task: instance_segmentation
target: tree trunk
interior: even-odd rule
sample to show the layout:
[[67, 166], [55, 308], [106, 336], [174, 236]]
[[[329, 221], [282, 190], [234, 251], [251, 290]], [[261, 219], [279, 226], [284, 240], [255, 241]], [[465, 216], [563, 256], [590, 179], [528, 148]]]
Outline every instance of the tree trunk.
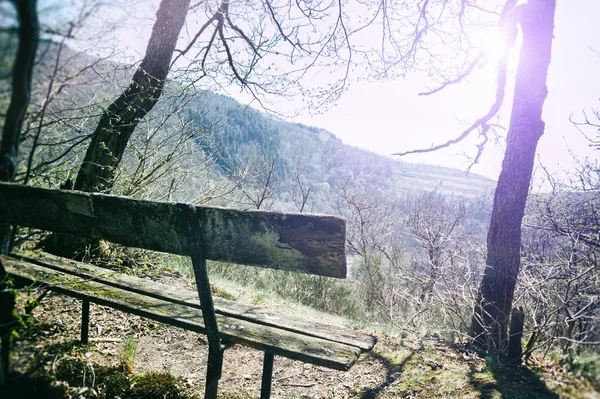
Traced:
[[471, 329], [471, 335], [480, 346], [484, 345], [500, 351], [506, 350], [507, 328], [511, 311], [514, 292], [520, 267], [521, 226], [532, 173], [537, 144], [544, 131], [544, 123], [542, 119], [542, 108], [547, 95], [546, 77], [551, 57], [551, 44], [553, 36], [555, 4], [557, 0], [529, 0], [527, 4], [520, 6], [518, 18], [523, 34], [523, 40], [516, 78], [510, 125], [507, 136], [506, 151], [496, 189], [490, 226], [487, 238], [487, 256], [485, 273], [481, 284], [479, 301], [475, 306]]
[[[12, 92], [10, 104], [5, 119], [0, 150], [0, 181], [13, 181], [16, 173], [18, 162], [18, 153], [22, 126], [25, 114], [29, 105], [31, 90], [31, 83], [34, 64], [39, 38], [39, 26], [36, 7], [37, 0], [14, 1], [17, 11], [19, 23], [19, 42], [12, 75]], [[10, 225], [0, 224], [0, 253], [8, 253], [10, 241]], [[0, 282], [5, 271], [0, 267]]]
[[188, 11], [190, 0], [162, 0], [144, 58], [126, 91], [105, 110], [93, 135], [75, 182], [74, 189], [91, 192], [100, 191], [108, 192], [113, 188], [115, 172], [121, 160], [129, 139], [140, 120], [153, 108], [162, 93], [169, 70], [172, 56]]
[[507, 351], [507, 361], [514, 365], [521, 365], [523, 353], [522, 346], [522, 338], [525, 319], [525, 315], [522, 307], [519, 307], [519, 309], [513, 308], [511, 316], [510, 333]]
[[[23, 120], [30, 102], [32, 74], [39, 40], [39, 27], [37, 11], [37, 0], [22, 0], [14, 2], [17, 12], [19, 24], [19, 42], [12, 74], [12, 94], [2, 134], [2, 143], [0, 149], [0, 181], [13, 181], [15, 176], [18, 164], [18, 153]], [[1, 261], [0, 263], [0, 386], [7, 383], [9, 368], [9, 356], [10, 336], [13, 325], [13, 312], [15, 301], [15, 294], [5, 287], [7, 273]], [[0, 224], [0, 253], [7, 254], [10, 248], [10, 224]]]

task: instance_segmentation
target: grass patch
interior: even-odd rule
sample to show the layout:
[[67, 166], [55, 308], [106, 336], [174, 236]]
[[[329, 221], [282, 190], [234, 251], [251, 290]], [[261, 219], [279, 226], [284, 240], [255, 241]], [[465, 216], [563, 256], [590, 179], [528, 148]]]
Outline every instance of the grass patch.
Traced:
[[174, 271], [190, 279], [194, 279], [194, 275], [193, 266], [190, 258], [185, 256], [173, 255], [166, 255], [164, 265], [164, 269], [168, 271]]
[[214, 286], [214, 284], [211, 284], [211, 291], [212, 295], [218, 297], [229, 300], [233, 301], [237, 301], [237, 297], [231, 293], [221, 288]]
[[137, 352], [137, 346], [138, 340], [133, 336], [129, 336], [125, 341], [119, 348], [119, 364], [127, 373], [132, 374], [134, 370], [135, 364], [135, 360]]
[[259, 292], [253, 295], [252, 301], [253, 305], [258, 305], [264, 303], [266, 296], [267, 295], [263, 292]]

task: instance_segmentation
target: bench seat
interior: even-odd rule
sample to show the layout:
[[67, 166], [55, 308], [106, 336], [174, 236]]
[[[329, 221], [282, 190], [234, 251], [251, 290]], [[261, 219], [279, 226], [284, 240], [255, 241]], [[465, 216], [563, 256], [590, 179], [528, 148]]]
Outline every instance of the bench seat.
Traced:
[[[0, 255], [0, 259], [11, 276], [20, 281], [19, 285], [30, 284], [37, 289], [49, 288], [60, 293], [196, 332], [206, 333], [197, 292], [183, 289], [174, 289], [170, 286], [146, 279], [115, 272], [108, 269], [47, 254], [41, 253], [33, 257], [16, 254], [6, 256]], [[312, 322], [299, 318], [293, 318], [262, 308], [246, 305], [214, 296], [215, 311], [223, 341], [229, 344], [238, 343], [277, 355], [324, 367], [340, 370], [349, 370], [362, 352], [372, 349], [375, 343], [375, 337], [344, 328]]]

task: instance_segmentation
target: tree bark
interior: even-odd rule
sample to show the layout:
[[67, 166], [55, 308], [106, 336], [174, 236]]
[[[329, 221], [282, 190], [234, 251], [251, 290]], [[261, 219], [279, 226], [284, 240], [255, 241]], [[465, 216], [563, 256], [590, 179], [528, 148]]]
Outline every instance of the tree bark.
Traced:
[[[36, 6], [37, 0], [23, 0], [14, 2], [17, 11], [19, 23], [19, 42], [12, 75], [12, 94], [3, 129], [0, 151], [0, 181], [13, 181], [15, 176], [18, 164], [18, 154], [21, 131], [25, 114], [29, 105], [31, 90], [31, 83], [35, 58], [39, 39], [39, 26]], [[8, 253], [10, 242], [10, 226], [6, 224], [0, 224], [0, 253]], [[4, 275], [4, 271], [0, 264], [0, 283]]]
[[507, 361], [515, 365], [521, 365], [523, 353], [522, 346], [522, 338], [525, 319], [525, 315], [522, 307], [518, 308], [520, 309], [512, 308], [510, 331], [509, 341], [507, 351]]
[[547, 73], [550, 62], [556, 0], [529, 0], [527, 4], [518, 7], [517, 16], [523, 35], [523, 40], [516, 78], [510, 125], [507, 136], [506, 151], [497, 185], [490, 225], [487, 238], [487, 256], [485, 273], [481, 283], [479, 301], [475, 306], [471, 329], [471, 335], [480, 346], [484, 345], [500, 351], [506, 350], [507, 328], [511, 311], [515, 286], [520, 268], [521, 226], [531, 179], [537, 144], [544, 131], [545, 124], [542, 119], [542, 108], [547, 95]]
[[75, 182], [74, 189], [89, 192], [103, 191], [108, 192], [112, 189], [116, 172], [130, 137], [140, 120], [146, 116], [157, 102], [162, 93], [170, 67], [171, 59], [188, 11], [190, 0], [162, 0], [144, 58], [141, 64], [134, 75], [129, 87], [105, 110], [93, 135]]

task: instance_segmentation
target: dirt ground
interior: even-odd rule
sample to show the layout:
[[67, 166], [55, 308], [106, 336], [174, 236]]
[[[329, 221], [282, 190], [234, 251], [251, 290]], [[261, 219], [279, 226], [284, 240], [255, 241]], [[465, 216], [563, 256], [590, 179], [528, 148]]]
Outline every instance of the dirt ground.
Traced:
[[[417, 337], [407, 331], [374, 331], [379, 341], [372, 353], [363, 355], [349, 373], [314, 366], [276, 356], [273, 379], [272, 398], [415, 398], [444, 397], [471, 398], [600, 398], [599, 394], [589, 382], [555, 367], [540, 365], [535, 373], [524, 367], [513, 375], [495, 373], [484, 360], [465, 350], [463, 346], [445, 342], [438, 338]], [[12, 350], [12, 368], [22, 376], [41, 371], [65, 389], [64, 397], [77, 398], [99, 397], [90, 376], [103, 366], [124, 365], [135, 375], [151, 372], [167, 372], [178, 378], [182, 391], [191, 397], [202, 397], [207, 355], [207, 343], [204, 336], [97, 305], [90, 304], [90, 343], [84, 347], [78, 344], [82, 302], [57, 294], [49, 294], [34, 311], [32, 325], [20, 331]], [[220, 398], [259, 398], [262, 369], [262, 352], [236, 345], [225, 351], [223, 373], [219, 385]], [[59, 382], [61, 364], [77, 359], [73, 372], [79, 377], [67, 384]], [[191, 281], [173, 274], [161, 276], [161, 282], [189, 287]], [[292, 311], [304, 313], [302, 317], [317, 317], [310, 311], [298, 306]], [[236, 294], [239, 300], [252, 300], [252, 294]], [[260, 300], [257, 306], [278, 306]]]

